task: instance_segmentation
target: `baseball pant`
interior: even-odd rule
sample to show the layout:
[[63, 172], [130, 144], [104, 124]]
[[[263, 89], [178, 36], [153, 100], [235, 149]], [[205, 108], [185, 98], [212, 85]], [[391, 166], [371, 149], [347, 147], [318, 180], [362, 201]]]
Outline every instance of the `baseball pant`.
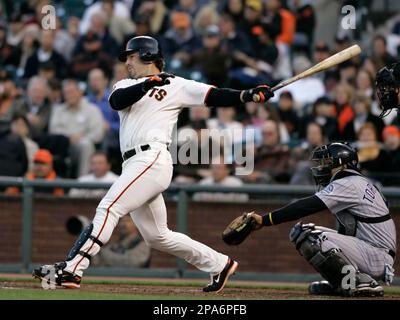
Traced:
[[335, 248], [341, 249], [343, 253], [353, 264], [356, 267], [362, 272], [368, 274], [378, 280], [382, 280], [383, 275], [384, 277], [385, 264], [393, 265], [393, 258], [383, 249], [377, 248], [362, 240], [354, 237], [331, 232], [324, 232], [320, 235], [322, 252], [330, 251], [328, 250]]
[[[169, 230], [167, 224], [167, 213], [164, 201], [161, 193], [169, 186], [172, 176], [172, 158], [165, 145], [154, 143], [148, 151], [140, 152], [123, 163], [122, 173], [118, 180], [113, 184], [108, 192], [97, 207], [96, 214], [93, 220], [93, 228], [92, 235], [104, 244], [108, 242], [120, 218], [129, 213], [148, 246], [172, 254], [185, 260], [199, 269], [212, 274], [217, 274], [221, 272], [228, 261], [228, 257], [212, 249], [205, 245], [193, 240], [186, 235]], [[67, 262], [66, 270], [80, 276], [89, 265], [89, 260], [78, 254], [71, 260]], [[99, 252], [100, 246], [89, 238], [80, 249], [92, 257]]]

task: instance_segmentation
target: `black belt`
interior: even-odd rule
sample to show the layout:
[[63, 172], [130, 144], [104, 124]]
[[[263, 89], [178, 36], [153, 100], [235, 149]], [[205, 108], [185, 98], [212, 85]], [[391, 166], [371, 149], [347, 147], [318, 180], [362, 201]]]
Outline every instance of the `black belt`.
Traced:
[[[137, 152], [136, 149], [132, 149], [125, 152], [122, 157], [124, 161], [125, 161], [132, 157], [136, 155]], [[145, 144], [138, 147], [143, 151], [146, 151], [151, 149], [150, 145], [149, 144]]]
[[393, 259], [395, 259], [395, 255], [396, 255], [394, 251], [393, 250], [389, 250], [388, 253]]

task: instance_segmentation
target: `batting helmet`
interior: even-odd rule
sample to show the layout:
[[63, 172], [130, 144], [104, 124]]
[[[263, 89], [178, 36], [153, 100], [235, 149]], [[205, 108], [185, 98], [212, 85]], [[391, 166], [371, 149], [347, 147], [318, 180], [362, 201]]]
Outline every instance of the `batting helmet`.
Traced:
[[332, 169], [333, 169], [345, 164], [352, 169], [357, 170], [358, 158], [357, 152], [351, 147], [347, 144], [334, 142], [334, 143], [329, 144], [318, 147], [314, 150], [311, 157], [311, 161], [316, 162], [317, 166], [311, 168], [313, 176], [315, 180], [318, 185], [324, 186], [328, 185], [331, 179], [332, 175]]
[[391, 109], [398, 107], [399, 103], [398, 94], [399, 94], [400, 78], [400, 63], [396, 63], [389, 66], [385, 66], [378, 71], [376, 75], [375, 82], [377, 90], [377, 95], [379, 99], [380, 105], [382, 112], [380, 116], [383, 117], [388, 114]]
[[126, 46], [126, 50], [119, 55], [119, 60], [122, 62], [126, 62], [127, 56], [132, 53], [139, 52], [139, 56], [141, 60], [145, 63], [152, 63], [158, 60], [163, 59], [160, 46], [157, 40], [151, 37], [147, 36], [139, 36], [131, 39], [127, 42]]

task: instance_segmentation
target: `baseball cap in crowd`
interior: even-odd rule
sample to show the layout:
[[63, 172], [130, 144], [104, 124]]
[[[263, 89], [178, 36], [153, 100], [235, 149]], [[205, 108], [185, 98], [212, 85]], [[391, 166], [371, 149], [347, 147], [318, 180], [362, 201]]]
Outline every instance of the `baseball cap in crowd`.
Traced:
[[393, 125], [390, 125], [385, 127], [382, 133], [382, 136], [384, 140], [389, 136], [395, 136], [400, 137], [400, 130], [397, 126]]
[[330, 52], [329, 46], [324, 42], [320, 42], [316, 45], [315, 50], [315, 51], [326, 52]]
[[33, 161], [36, 162], [50, 164], [53, 162], [53, 157], [51, 153], [46, 149], [40, 149], [35, 153]]
[[205, 36], [210, 37], [215, 36], [219, 36], [220, 34], [220, 30], [218, 26], [216, 25], [211, 25], [207, 27], [205, 32]]
[[189, 14], [188, 14], [184, 12], [175, 12], [172, 16], [171, 20], [173, 28], [189, 28], [191, 23]]
[[348, 35], [344, 34], [342, 34], [338, 33], [335, 37], [335, 42], [339, 44], [342, 44], [350, 42], [350, 39]]
[[286, 90], [286, 91], [281, 92], [280, 96], [278, 97], [281, 98], [286, 98], [292, 100], [293, 100], [293, 96], [292, 96], [291, 92]]
[[245, 5], [245, 6], [250, 8], [258, 12], [262, 11], [262, 2], [259, 0], [246, 0]]

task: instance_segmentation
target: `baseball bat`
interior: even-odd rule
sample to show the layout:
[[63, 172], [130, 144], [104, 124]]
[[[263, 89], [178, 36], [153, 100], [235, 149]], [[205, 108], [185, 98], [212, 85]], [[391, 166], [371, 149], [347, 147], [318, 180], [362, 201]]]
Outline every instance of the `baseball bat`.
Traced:
[[286, 86], [294, 82], [322, 71], [330, 68], [339, 64], [356, 56], [361, 53], [361, 49], [358, 45], [354, 45], [341, 51], [329, 57], [308, 69], [299, 74], [281, 82], [272, 88], [271, 89], [273, 92]]

